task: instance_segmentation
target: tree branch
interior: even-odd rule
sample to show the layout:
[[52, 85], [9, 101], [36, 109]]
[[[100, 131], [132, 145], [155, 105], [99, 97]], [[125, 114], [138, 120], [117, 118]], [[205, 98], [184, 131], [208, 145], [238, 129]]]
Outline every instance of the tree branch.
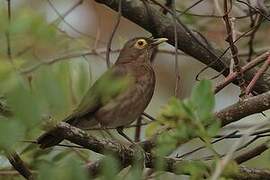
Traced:
[[238, 102], [232, 105], [227, 107], [220, 111], [216, 113], [216, 117], [218, 117], [220, 119], [222, 127], [223, 126], [239, 120], [243, 118], [253, 114], [262, 112], [269, 109], [270, 107], [270, 92], [266, 92], [266, 93], [261, 94], [254, 97], [251, 97]]
[[270, 171], [265, 169], [261, 169], [249, 168], [244, 166], [240, 166], [239, 170], [240, 172], [238, 174], [234, 175], [231, 176], [232, 179], [251, 180], [269, 180], [270, 178]]
[[[230, 57], [226, 56], [219, 58], [222, 53], [222, 51], [211, 46], [209, 42], [201, 35], [195, 31], [190, 30], [182, 24], [177, 23], [177, 27], [178, 47], [179, 49], [207, 65], [226, 76], [229, 74]], [[156, 37], [165, 37], [169, 39], [168, 43], [174, 46], [175, 43], [174, 38], [174, 23], [173, 19], [166, 16], [153, 7], [149, 5], [145, 6], [143, 2], [139, 0], [133, 0], [131, 1], [123, 0], [122, 3], [123, 8], [122, 15], [128, 19], [142, 27], [152, 33]], [[270, 90], [270, 78], [268, 74], [264, 74], [257, 82], [254, 88], [255, 92], [262, 93]], [[96, 2], [101, 3], [117, 11], [118, 7], [119, 0], [96, 0]], [[255, 74], [255, 70], [250, 70], [244, 74], [244, 79], [249, 82]], [[149, 19], [148, 15], [151, 15], [151, 26], [149, 26]], [[241, 60], [239, 64], [243, 67], [245, 63], [244, 64]], [[238, 83], [234, 81], [236, 84]]]
[[28, 180], [34, 180], [34, 177], [32, 173], [28, 168], [20, 157], [16, 152], [12, 152], [7, 155], [7, 157], [10, 163], [13, 167], [16, 170], [24, 177]]
[[248, 151], [240, 155], [233, 159], [238, 163], [239, 164], [240, 164], [249, 160], [255, 157], [256, 157], [264, 152], [269, 149], [269, 141], [267, 141], [263, 143]]
[[[62, 122], [57, 125], [57, 127], [53, 133], [58, 136], [64, 138], [69, 141], [73, 143], [81, 146], [97, 153], [104, 154], [109, 152], [115, 155], [119, 159], [122, 169], [132, 164], [136, 154], [135, 150], [134, 145], [130, 147], [125, 146], [116, 141], [106, 140], [99, 140], [80, 129], [70, 125], [67, 123]], [[163, 162], [166, 171], [171, 172], [178, 174], [187, 174], [183, 167], [191, 163], [190, 161], [182, 160], [176, 160], [172, 158], [162, 157], [156, 157], [149, 153], [145, 153], [145, 160], [144, 160], [146, 168], [154, 168], [156, 165], [158, 159]], [[96, 169], [99, 163], [93, 165], [89, 165], [96, 170], [88, 170], [91, 172], [98, 172], [98, 169]]]
[[[57, 132], [59, 136], [64, 137], [71, 142], [98, 153], [103, 154], [107, 152], [113, 153], [119, 160], [121, 164], [122, 169], [132, 164], [136, 154], [135, 149], [131, 147], [127, 147], [115, 141], [102, 140], [98, 140], [94, 137], [88, 134], [82, 130], [63, 122], [62, 122], [57, 125]], [[145, 153], [145, 160], [144, 158], [145, 167], [148, 168], [154, 169], [158, 159], [164, 163], [164, 171], [171, 172], [177, 174], [189, 174], [185, 167], [192, 163], [199, 163], [203, 166], [209, 171], [210, 169], [207, 164], [200, 161], [177, 160], [172, 158], [162, 157], [158, 157], [154, 156], [150, 153]], [[228, 177], [232, 177], [236, 179], [246, 179], [249, 177], [256, 179], [260, 178], [264, 179], [267, 177], [269, 180], [270, 176], [270, 171], [266, 170], [262, 170], [247, 168], [248, 167], [239, 166], [240, 173], [234, 174], [229, 174], [224, 176]], [[102, 163], [100, 162], [103, 160], [99, 160], [88, 165], [87, 166], [88, 172], [95, 176], [100, 172]]]

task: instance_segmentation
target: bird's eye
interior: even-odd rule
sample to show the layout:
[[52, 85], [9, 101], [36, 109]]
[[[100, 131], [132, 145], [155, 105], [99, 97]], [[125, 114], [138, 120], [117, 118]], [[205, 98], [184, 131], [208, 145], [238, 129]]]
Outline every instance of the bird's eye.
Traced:
[[147, 44], [146, 40], [144, 39], [140, 39], [135, 43], [135, 47], [139, 49], [143, 49]]

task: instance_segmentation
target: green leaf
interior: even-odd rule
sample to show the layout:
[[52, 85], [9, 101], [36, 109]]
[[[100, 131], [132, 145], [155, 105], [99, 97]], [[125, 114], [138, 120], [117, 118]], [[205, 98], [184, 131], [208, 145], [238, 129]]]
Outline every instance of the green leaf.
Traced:
[[168, 131], [166, 132], [168, 133], [163, 133], [158, 136], [158, 142], [157, 140], [158, 145], [156, 151], [156, 153], [160, 156], [168, 155], [172, 150], [176, 148], [177, 143], [177, 139], [173, 138], [172, 134]]
[[39, 101], [37, 97], [31, 93], [30, 89], [26, 88], [22, 83], [23, 82], [18, 82], [16, 86], [11, 90], [8, 93], [6, 97], [7, 97], [7, 101], [13, 113], [17, 118], [19, 120], [25, 124], [29, 128], [35, 125], [40, 123], [41, 117], [41, 111]]
[[59, 63], [49, 67], [45, 67], [41, 69], [38, 73], [36, 73], [33, 79], [33, 89], [36, 94], [38, 94], [40, 99], [42, 99], [44, 105], [44, 109], [46, 109], [51, 114], [57, 117], [56, 119], [61, 118], [65, 115], [68, 110], [71, 109], [71, 105], [69, 96], [70, 94], [69, 85], [69, 78], [68, 80], [69, 72], [68, 73], [69, 66], [64, 61], [63, 63]]
[[236, 174], [239, 174], [239, 165], [234, 161], [232, 160], [228, 162], [225, 167], [222, 173], [222, 176], [226, 177], [230, 177]]
[[83, 166], [80, 164], [78, 160], [72, 158], [68, 158], [60, 164], [50, 163], [44, 163], [40, 166], [38, 175], [38, 180], [58, 179], [71, 180], [86, 180], [90, 178], [88, 178]]
[[[8, 59], [4, 59], [0, 58], [0, 82], [2, 83], [8, 80], [9, 80], [10, 76], [15, 74], [14, 68], [12, 64], [10, 63]], [[15, 65], [16, 67], [20, 67], [22, 65], [22, 61], [17, 61], [13, 60], [17, 63]], [[7, 88], [5, 87], [1, 87], [1, 89], [3, 88]]]
[[53, 162], [57, 162], [61, 160], [62, 160], [69, 155], [70, 155], [70, 151], [62, 151], [60, 152], [53, 157], [52, 160]]
[[213, 136], [217, 135], [218, 132], [221, 126], [220, 121], [219, 121], [216, 119], [214, 119], [207, 127], [206, 129], [209, 137], [213, 137]]
[[158, 116], [158, 121], [160, 121], [160, 122], [171, 126], [174, 127], [176, 126], [177, 121], [181, 121], [179, 122], [186, 120], [190, 118], [188, 107], [185, 106], [182, 101], [174, 97], [170, 99], [167, 105], [163, 108], [159, 117]]
[[176, 167], [176, 171], [183, 172], [181, 173], [186, 173], [191, 175], [190, 178], [192, 180], [203, 179], [205, 178], [202, 178], [206, 176], [208, 172], [208, 168], [206, 164], [200, 161], [195, 161], [187, 162], [187, 161], [182, 163], [178, 163]]
[[159, 125], [161, 125], [157, 122], [153, 122], [151, 123], [146, 127], [145, 134], [146, 137], [150, 137], [154, 135], [157, 131], [159, 129]]
[[116, 177], [119, 171], [119, 163], [117, 159], [113, 156], [109, 154], [102, 160], [102, 173], [104, 180], [117, 180], [118, 178]]
[[75, 59], [75, 61], [71, 61], [70, 64], [72, 68], [70, 68], [71, 73], [72, 85], [73, 85], [72, 87], [76, 93], [76, 95], [77, 99], [81, 99], [82, 97], [86, 92], [89, 88], [92, 78], [89, 68], [90, 67], [89, 63], [82, 59]]
[[211, 82], [207, 80], [202, 80], [193, 88], [190, 99], [196, 113], [198, 120], [204, 122], [208, 120], [208, 118], [211, 118], [213, 109], [214, 109], [215, 101], [214, 95], [212, 91], [212, 89]]
[[6, 150], [11, 148], [14, 144], [23, 139], [25, 131], [25, 128], [23, 124], [19, 121], [15, 119], [1, 119], [0, 117], [0, 148]]

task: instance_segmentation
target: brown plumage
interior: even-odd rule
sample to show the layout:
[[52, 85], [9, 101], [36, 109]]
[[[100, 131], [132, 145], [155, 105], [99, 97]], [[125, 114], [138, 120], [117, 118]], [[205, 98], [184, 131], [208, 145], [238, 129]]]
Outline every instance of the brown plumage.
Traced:
[[[166, 41], [166, 38], [153, 39], [149, 38], [139, 37], [131, 40], [126, 43], [121, 51], [116, 63], [100, 77], [88, 91], [75, 111], [63, 121], [75, 126], [84, 129], [91, 128], [99, 124], [100, 126], [105, 127], [119, 128], [130, 124], [138, 118], [143, 112], [149, 103], [154, 92], [155, 84], [155, 74], [150, 62], [150, 58], [153, 52], [153, 49], [159, 44]], [[60, 143], [65, 138], [61, 138], [56, 135], [57, 129], [54, 128], [40, 136], [37, 141], [41, 148], [46, 148]]]

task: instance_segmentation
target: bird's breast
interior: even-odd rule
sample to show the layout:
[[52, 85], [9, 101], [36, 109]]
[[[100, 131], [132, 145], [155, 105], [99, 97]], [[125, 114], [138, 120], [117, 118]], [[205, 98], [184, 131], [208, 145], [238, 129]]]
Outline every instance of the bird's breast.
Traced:
[[146, 64], [141, 64], [129, 68], [129, 74], [134, 77], [134, 82], [127, 89], [101, 108], [98, 111], [95, 115], [101, 125], [109, 127], [114, 127], [125, 126], [131, 123], [137, 119], [143, 112], [149, 103], [153, 95], [155, 87], [155, 75], [154, 71], [150, 65]]
[[149, 65], [141, 65], [140, 70], [141, 68], [141, 73], [136, 74], [136, 83], [141, 89], [144, 98], [145, 97], [147, 100], [147, 102], [151, 100], [154, 91], [155, 85], [155, 74], [153, 68]]

